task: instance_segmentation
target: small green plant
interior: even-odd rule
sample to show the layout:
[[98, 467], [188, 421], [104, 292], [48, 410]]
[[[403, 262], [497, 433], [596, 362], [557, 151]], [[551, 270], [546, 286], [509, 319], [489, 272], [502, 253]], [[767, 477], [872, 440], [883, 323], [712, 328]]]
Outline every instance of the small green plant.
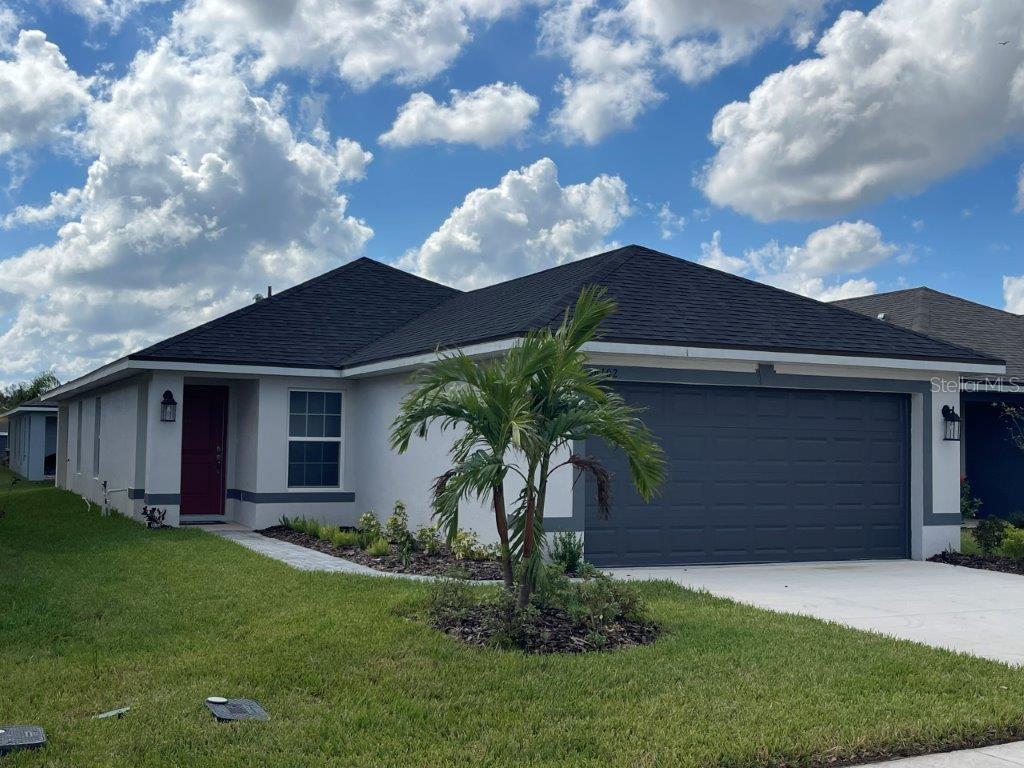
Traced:
[[603, 576], [603, 573], [593, 564], [584, 560], [578, 566], [575, 574], [577, 577], [585, 580], [597, 578]]
[[414, 537], [416, 550], [432, 555], [437, 554], [443, 549], [443, 541], [438, 530], [437, 526], [424, 526], [417, 531]]
[[476, 597], [466, 581], [452, 578], [438, 579], [431, 584], [428, 593], [426, 610], [429, 617], [436, 622], [446, 622], [466, 618], [477, 603]]
[[993, 555], [1002, 545], [1009, 525], [1005, 520], [995, 517], [988, 517], [980, 520], [974, 531], [974, 537], [984, 555]]
[[1024, 560], [1024, 529], [1011, 527], [1005, 533], [1001, 549], [1003, 555], [1012, 559], [1020, 561]]
[[552, 562], [561, 568], [562, 572], [569, 575], [576, 575], [583, 560], [583, 538], [570, 531], [565, 531], [554, 535], [550, 552]]
[[373, 557], [383, 557], [390, 553], [390, 546], [386, 539], [380, 537], [371, 543], [365, 550], [367, 554]]
[[369, 510], [360, 517], [357, 526], [357, 530], [370, 544], [378, 539], [383, 537], [383, 531], [379, 520], [373, 510]]
[[332, 533], [330, 539], [331, 544], [337, 548], [353, 548], [359, 545], [359, 535], [354, 531], [348, 530], [336, 529]]
[[474, 531], [459, 529], [453, 539], [448, 543], [454, 558], [462, 560], [482, 561], [496, 559], [499, 555], [499, 548], [497, 544], [481, 545], [478, 536]]
[[279, 520], [279, 526], [290, 529], [294, 529], [294, 523], [293, 519], [283, 515]]
[[414, 540], [408, 526], [408, 518], [404, 503], [396, 500], [393, 513], [386, 522], [383, 533], [385, 538], [390, 542], [396, 545], [401, 549], [412, 548], [414, 544]]
[[972, 519], [976, 518], [983, 503], [981, 499], [973, 496], [971, 485], [967, 477], [961, 478], [960, 499], [961, 514], [964, 519]]

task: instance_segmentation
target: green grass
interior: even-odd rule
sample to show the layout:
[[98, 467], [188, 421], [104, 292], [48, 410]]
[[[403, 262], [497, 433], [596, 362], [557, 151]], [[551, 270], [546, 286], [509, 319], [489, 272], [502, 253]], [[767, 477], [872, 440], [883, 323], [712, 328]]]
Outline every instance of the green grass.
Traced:
[[[652, 647], [574, 657], [539, 657], [467, 647], [400, 616], [396, 608], [423, 597], [424, 584], [389, 579], [301, 573], [198, 530], [149, 531], [120, 517], [101, 518], [77, 497], [52, 488], [24, 485], [12, 494], [11, 512], [0, 524], [0, 722], [39, 723], [46, 728], [51, 744], [43, 751], [4, 758], [3, 766], [27, 766], [369, 766], [809, 766], [891, 754], [909, 754], [1024, 736], [1024, 676], [1002, 665], [851, 631], [808, 619], [771, 614], [659, 583], [641, 587], [667, 634]], [[210, 694], [256, 697], [273, 715], [268, 723], [216, 724], [201, 703]], [[94, 721], [90, 715], [129, 704], [133, 709], [124, 720]]]

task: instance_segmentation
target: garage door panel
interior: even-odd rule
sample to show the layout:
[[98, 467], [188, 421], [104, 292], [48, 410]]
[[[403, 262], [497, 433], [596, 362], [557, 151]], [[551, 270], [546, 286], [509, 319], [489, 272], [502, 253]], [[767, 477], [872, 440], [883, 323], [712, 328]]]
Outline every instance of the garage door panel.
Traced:
[[662, 495], [646, 505], [633, 489], [624, 457], [596, 441], [586, 447], [612, 471], [613, 509], [611, 520], [598, 520], [591, 482], [586, 486], [586, 557], [601, 566], [685, 563], [752, 562], [906, 557], [909, 540], [908, 400], [902, 395], [707, 387], [655, 384], [620, 384], [625, 399], [649, 407], [645, 420], [661, 441], [667, 457], [667, 478]]

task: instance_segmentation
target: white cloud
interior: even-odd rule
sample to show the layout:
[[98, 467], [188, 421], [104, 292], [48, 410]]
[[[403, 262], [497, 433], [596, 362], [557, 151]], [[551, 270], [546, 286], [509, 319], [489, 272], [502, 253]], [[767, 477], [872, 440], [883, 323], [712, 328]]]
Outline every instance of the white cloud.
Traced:
[[[710, 200], [763, 220], [839, 214], [892, 195], [916, 192], [930, 182], [961, 169], [1024, 128], [1024, 3], [977, 0], [885, 0], [869, 13], [845, 11], [817, 44], [817, 56], [768, 77], [743, 101], [722, 107], [713, 122], [712, 139], [719, 148], [701, 181]], [[1010, 46], [997, 44], [1004, 34], [1014, 41]]]
[[82, 186], [52, 196], [48, 206], [16, 209], [7, 226], [48, 220], [63, 221], [52, 244], [35, 247], [0, 263], [7, 305], [18, 308], [13, 324], [0, 338], [5, 357], [5, 375], [15, 378], [55, 364], [64, 377], [245, 304], [256, 290], [270, 283], [283, 288], [355, 257], [373, 232], [364, 223], [345, 214], [347, 198], [337, 190], [340, 182], [361, 177], [371, 156], [350, 140], [331, 141], [323, 130], [310, 142], [297, 138], [275, 104], [250, 92], [226, 55], [187, 60], [163, 40], [152, 51], [138, 54], [126, 76], [111, 86], [109, 97], [93, 104], [79, 144], [96, 157]]
[[464, 288], [475, 288], [591, 255], [606, 247], [605, 239], [631, 212], [625, 181], [616, 176], [601, 175], [586, 183], [564, 186], [559, 183], [557, 167], [551, 159], [544, 158], [529, 166], [508, 172], [496, 187], [476, 189], [468, 194], [464, 201], [422, 245], [404, 254], [401, 266], [429, 278]]
[[678, 215], [673, 211], [668, 203], [663, 203], [657, 209], [657, 218], [659, 223], [660, 235], [663, 240], [668, 240], [673, 238], [677, 234], [683, 231], [687, 223], [686, 217]]
[[379, 137], [382, 143], [401, 147], [438, 142], [475, 144], [484, 148], [499, 145], [520, 135], [528, 129], [539, 108], [539, 100], [515, 84], [510, 85], [498, 82], [483, 86], [471, 92], [452, 90], [450, 103], [446, 105], [439, 104], [427, 93], [415, 93], [401, 108], [390, 130]]
[[0, 3], [0, 53], [11, 46], [15, 40], [19, 25], [19, 18], [12, 8]]
[[1005, 305], [1007, 310], [1014, 313], [1024, 315], [1024, 276], [1015, 277], [1009, 276], [1004, 276], [1003, 282]]
[[547, 49], [567, 58], [573, 71], [558, 84], [564, 101], [551, 120], [565, 140], [594, 144], [610, 133], [631, 127], [638, 117], [665, 98], [655, 83], [658, 72], [667, 71], [687, 83], [698, 83], [755, 51], [766, 40], [787, 29], [791, 40], [801, 48], [810, 42], [825, 0], [733, 0], [727, 3], [711, 3], [704, 0], [559, 0], [542, 18], [542, 41]]
[[752, 278], [780, 288], [825, 301], [832, 301], [877, 292], [876, 282], [863, 277], [852, 277], [886, 261], [898, 252], [898, 247], [884, 241], [881, 233], [875, 226], [863, 221], [837, 223], [811, 233], [802, 246], [783, 246], [774, 240], [760, 248], [746, 251], [742, 257], [730, 256], [722, 249], [720, 232], [715, 232], [711, 242], [703, 243], [701, 262], [709, 266]]
[[21, 30], [8, 59], [0, 59], [0, 154], [68, 138], [71, 134], [69, 124], [81, 115], [91, 100], [89, 89], [92, 80], [80, 76], [71, 69], [57, 46], [49, 42], [43, 32], [36, 30]]
[[1024, 211], [1024, 165], [1022, 165], [1018, 174], [1018, 186], [1016, 198], [1016, 206], [1015, 210], [1018, 212]]
[[428, 80], [447, 68], [472, 36], [472, 24], [489, 22], [520, 5], [519, 0], [310, 0], [190, 0], [175, 18], [175, 33], [188, 44], [248, 57], [253, 75], [262, 81], [281, 68], [332, 70], [355, 87], [365, 88], [385, 78], [408, 84]]
[[128, 16], [145, 5], [168, 2], [168, 0], [62, 0], [63, 4], [71, 11], [81, 16], [93, 24], [104, 23], [116, 29]]

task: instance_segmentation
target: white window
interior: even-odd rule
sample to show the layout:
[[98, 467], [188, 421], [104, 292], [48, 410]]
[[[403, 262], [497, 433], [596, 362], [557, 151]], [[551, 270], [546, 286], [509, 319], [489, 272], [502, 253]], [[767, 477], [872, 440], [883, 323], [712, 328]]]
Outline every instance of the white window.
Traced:
[[341, 392], [305, 391], [290, 391], [289, 396], [288, 468], [288, 486], [297, 488], [322, 487], [338, 488], [340, 484], [341, 403]]
[[93, 468], [93, 476], [98, 478], [100, 474], [100, 448], [101, 444], [100, 440], [101, 424], [101, 398], [97, 397], [95, 400], [94, 411]]

